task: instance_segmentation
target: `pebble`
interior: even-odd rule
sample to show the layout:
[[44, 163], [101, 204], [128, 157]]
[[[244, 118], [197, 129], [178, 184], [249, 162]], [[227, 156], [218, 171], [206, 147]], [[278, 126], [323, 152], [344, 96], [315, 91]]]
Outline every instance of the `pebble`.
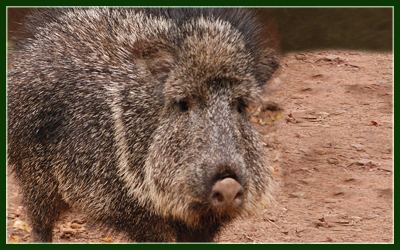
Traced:
[[292, 198], [302, 198], [306, 195], [304, 194], [306, 193], [302, 192], [298, 191], [300, 192], [294, 192], [289, 194], [289, 197]]
[[16, 219], [14, 223], [13, 222], [13, 227], [17, 229], [24, 230], [22, 231], [30, 232], [31, 229], [30, 228], [27, 223], [26, 223], [23, 221], [19, 219]]
[[67, 231], [63, 231], [60, 236], [61, 239], [70, 239], [74, 234], [75, 233], [71, 230], [65, 230]]
[[335, 165], [339, 163], [339, 160], [335, 158], [328, 158], [327, 161], [329, 164], [334, 164]]
[[339, 201], [338, 199], [327, 198], [323, 200], [325, 201], [323, 202], [328, 203], [335, 203]]
[[82, 228], [82, 224], [75, 223], [71, 223], [70, 226], [72, 229], [81, 229]]
[[365, 151], [364, 147], [363, 149], [364, 146], [360, 144], [351, 144], [351, 147], [355, 148], [357, 151]]
[[345, 179], [344, 178], [344, 182], [349, 183], [347, 182], [352, 182], [356, 181], [356, 179], [352, 177], [350, 177]]

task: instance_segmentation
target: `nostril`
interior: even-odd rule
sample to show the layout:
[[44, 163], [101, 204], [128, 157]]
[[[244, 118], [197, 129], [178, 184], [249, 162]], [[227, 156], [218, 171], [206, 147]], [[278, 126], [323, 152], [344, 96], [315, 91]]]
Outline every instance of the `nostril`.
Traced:
[[213, 192], [212, 197], [211, 197], [213, 202], [215, 203], [219, 203], [223, 202], [224, 198], [222, 194], [220, 192], [216, 191], [217, 192]]
[[241, 199], [243, 196], [243, 188], [240, 188], [235, 197], [235, 199]]
[[243, 201], [243, 188], [241, 188], [236, 195], [234, 199], [235, 206], [237, 206], [237, 207], [241, 205]]

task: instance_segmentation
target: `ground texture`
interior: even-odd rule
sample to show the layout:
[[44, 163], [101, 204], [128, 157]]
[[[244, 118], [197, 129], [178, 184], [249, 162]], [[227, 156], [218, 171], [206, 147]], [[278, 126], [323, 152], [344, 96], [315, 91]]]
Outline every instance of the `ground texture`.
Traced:
[[[282, 67], [265, 91], [264, 102], [252, 110], [252, 121], [264, 136], [270, 160], [280, 185], [276, 192], [276, 203], [264, 211], [258, 216], [239, 219], [225, 229], [216, 241], [223, 242], [393, 242], [393, 236], [393, 88], [393, 61], [391, 53], [330, 50], [287, 54], [282, 59]], [[64, 216], [55, 229], [54, 242], [116, 242], [125, 241], [124, 236], [114, 234], [91, 224], [78, 212], [70, 212]], [[24, 242], [30, 240], [30, 228], [20, 201], [21, 198], [13, 176], [8, 174], [8, 183], [7, 232], [9, 242]]]

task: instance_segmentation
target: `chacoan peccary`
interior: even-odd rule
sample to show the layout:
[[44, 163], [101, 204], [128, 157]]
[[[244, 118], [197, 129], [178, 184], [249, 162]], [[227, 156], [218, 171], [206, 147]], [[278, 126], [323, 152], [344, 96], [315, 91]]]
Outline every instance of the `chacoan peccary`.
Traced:
[[80, 209], [90, 219], [105, 227], [124, 232], [133, 241], [212, 241], [223, 226], [235, 218], [262, 210], [271, 200], [271, 190], [274, 182], [261, 139], [250, 123], [246, 108], [248, 104], [257, 99], [261, 90], [278, 66], [277, 57], [273, 51], [264, 47], [260, 35], [260, 27], [251, 11], [242, 9], [153, 9], [82, 8], [78, 9], [51, 9], [39, 11], [28, 18], [25, 26], [34, 34], [31, 38], [18, 43], [8, 55], [12, 66], [8, 74], [8, 162], [20, 184], [24, 202], [32, 227], [32, 241], [52, 241], [52, 230], [61, 213], [71, 207]]

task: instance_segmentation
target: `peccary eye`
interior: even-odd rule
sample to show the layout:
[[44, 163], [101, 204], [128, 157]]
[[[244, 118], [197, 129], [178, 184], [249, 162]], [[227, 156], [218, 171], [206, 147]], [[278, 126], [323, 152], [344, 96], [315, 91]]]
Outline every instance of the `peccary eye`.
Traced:
[[188, 102], [185, 100], [179, 100], [181, 101], [177, 101], [176, 104], [181, 112], [187, 112], [189, 108]]
[[246, 111], [247, 105], [247, 104], [243, 99], [239, 98], [237, 101], [236, 107], [238, 112], [242, 114], [243, 113]]

